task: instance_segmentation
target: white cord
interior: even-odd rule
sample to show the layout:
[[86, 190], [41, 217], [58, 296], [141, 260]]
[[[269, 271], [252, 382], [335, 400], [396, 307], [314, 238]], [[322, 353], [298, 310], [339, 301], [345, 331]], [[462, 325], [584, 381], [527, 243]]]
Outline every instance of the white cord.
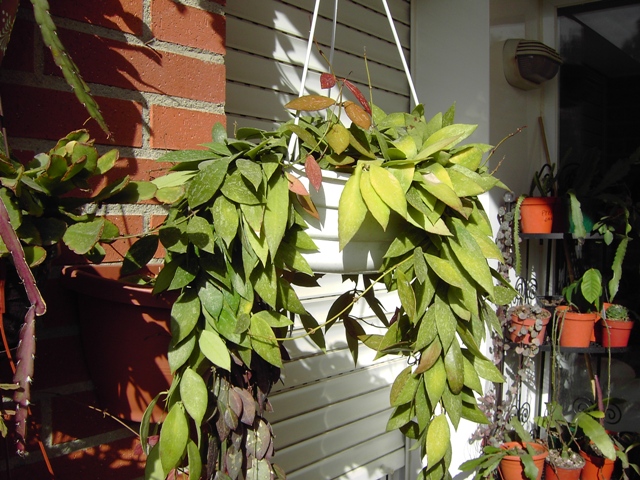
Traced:
[[401, 60], [405, 71], [414, 102], [417, 106], [420, 103], [412, 80], [411, 74], [409, 70], [395, 26], [391, 13], [388, 6], [387, 0], [382, 0], [387, 16], [394, 38], [399, 54]]

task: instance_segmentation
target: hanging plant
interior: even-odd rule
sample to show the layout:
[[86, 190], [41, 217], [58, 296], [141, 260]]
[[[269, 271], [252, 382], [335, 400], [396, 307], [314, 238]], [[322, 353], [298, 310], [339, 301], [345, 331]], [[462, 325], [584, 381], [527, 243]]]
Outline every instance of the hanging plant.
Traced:
[[[188, 466], [190, 476], [210, 478], [284, 478], [284, 474], [272, 461], [275, 440], [265, 414], [269, 410], [268, 396], [287, 358], [285, 337], [294, 320], [301, 322], [310, 337], [321, 347], [325, 346], [321, 333], [337, 321], [344, 322], [349, 346], [361, 341], [381, 355], [400, 354], [411, 360], [393, 383], [390, 401], [394, 409], [387, 426], [417, 440], [428, 461], [419, 478], [446, 478], [451, 459], [450, 424], [456, 429], [462, 417], [478, 423], [487, 423], [475, 396], [482, 393], [481, 378], [496, 382], [503, 381], [500, 372], [479, 350], [487, 329], [502, 330], [491, 304], [508, 305], [515, 292], [487, 261], [503, 259], [492, 238], [491, 226], [477, 196], [502, 183], [488, 171], [485, 157], [492, 147], [481, 144], [462, 144], [476, 126], [453, 123], [454, 109], [426, 120], [421, 104], [409, 113], [385, 113], [358, 94], [354, 103], [313, 94], [288, 103], [289, 109], [325, 112], [292, 120], [273, 132], [241, 127], [231, 139], [221, 124], [213, 127], [213, 140], [202, 150], [168, 152], [160, 161], [175, 163], [171, 172], [155, 181], [159, 198], [173, 199], [167, 219], [157, 231], [135, 244], [124, 261], [124, 275], [149, 262], [160, 242], [166, 251], [165, 264], [155, 282], [154, 291], [177, 290], [180, 295], [172, 310], [172, 338], [168, 354], [175, 381], [166, 395], [167, 415], [163, 423], [152, 427], [147, 416], [141, 424], [141, 437], [145, 447], [157, 427], [160, 439], [149, 451], [146, 478], [161, 478]], [[364, 292], [350, 290], [337, 298], [326, 319], [315, 319], [299, 299], [294, 286], [314, 284], [315, 273], [304, 258], [317, 247], [306, 231], [318, 213], [306, 187], [291, 174], [296, 164], [304, 169], [312, 189], [323, 189], [322, 172], [329, 170], [350, 173], [338, 205], [339, 249], [345, 248], [370, 216], [382, 231], [397, 225], [376, 279], [398, 293], [402, 307], [388, 319], [374, 298], [370, 276]], [[351, 308], [362, 297], [373, 305], [387, 331], [382, 335], [367, 334]], [[343, 111], [353, 120], [347, 128], [338, 118]], [[288, 147], [294, 134], [298, 140], [292, 156]], [[327, 79], [351, 90], [345, 79]]]

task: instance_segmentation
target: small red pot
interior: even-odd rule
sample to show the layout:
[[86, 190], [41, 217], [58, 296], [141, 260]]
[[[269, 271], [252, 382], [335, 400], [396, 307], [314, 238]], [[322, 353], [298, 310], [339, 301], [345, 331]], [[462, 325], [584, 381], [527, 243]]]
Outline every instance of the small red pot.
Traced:
[[560, 331], [559, 345], [564, 347], [583, 348], [589, 347], [591, 341], [595, 339], [594, 330], [595, 323], [600, 317], [597, 312], [589, 313], [579, 313], [571, 311], [568, 306], [558, 306], [556, 309], [559, 319], [558, 327]]
[[580, 477], [580, 480], [610, 480], [614, 469], [615, 461], [606, 458], [588, 454], [580, 450], [580, 454], [585, 460], [585, 465], [582, 470]]
[[[510, 338], [512, 342], [519, 343], [530, 344], [532, 340], [530, 331], [523, 335], [519, 334], [523, 326], [529, 328], [535, 325], [536, 320], [532, 318], [521, 319], [516, 315], [511, 315], [511, 323], [515, 328], [514, 332], [510, 332]], [[544, 341], [546, 333], [546, 329], [551, 317], [550, 315], [542, 320], [542, 327], [536, 338], [540, 339], [540, 345]]]
[[556, 197], [526, 197], [520, 207], [521, 232], [527, 234], [538, 234], [551, 233], [553, 225], [553, 214]]
[[601, 345], [605, 347], [627, 347], [632, 330], [635, 322], [631, 320], [606, 320], [602, 319], [599, 323], [599, 336]]
[[[499, 469], [502, 476], [503, 480], [527, 480], [524, 474], [524, 468], [520, 456], [510, 455], [506, 455], [500, 462]], [[549, 454], [548, 449], [543, 445], [536, 443], [526, 443], [533, 447], [539, 453], [533, 456], [533, 460], [538, 470], [537, 480], [541, 480], [544, 468], [545, 459]], [[500, 447], [507, 450], [515, 447], [526, 448], [522, 442], [507, 442]]]
[[545, 480], [579, 480], [583, 467], [574, 468], [570, 469], [559, 467], [553, 467], [549, 462], [545, 462]]

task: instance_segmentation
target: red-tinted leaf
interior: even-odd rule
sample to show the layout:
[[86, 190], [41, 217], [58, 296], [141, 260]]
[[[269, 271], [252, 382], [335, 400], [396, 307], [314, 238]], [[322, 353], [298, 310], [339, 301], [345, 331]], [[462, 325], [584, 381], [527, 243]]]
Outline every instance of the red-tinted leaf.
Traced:
[[295, 177], [287, 172], [288, 186], [290, 191], [297, 194], [305, 196], [310, 194], [300, 180]]
[[361, 104], [367, 113], [371, 115], [372, 111], [368, 101], [359, 89], [352, 83], [345, 78], [343, 81], [344, 84], [352, 93]]
[[305, 172], [312, 186], [313, 186], [318, 192], [322, 184], [322, 172], [320, 167], [315, 159], [312, 155], [308, 155], [305, 161]]
[[351, 119], [353, 123], [366, 130], [370, 129], [371, 123], [371, 118], [362, 107], [350, 101], [346, 101], [343, 105], [345, 109], [347, 116]]
[[297, 198], [302, 208], [310, 215], [315, 218], [319, 220], [319, 214], [313, 202], [309, 196], [297, 195]]
[[322, 73], [320, 79], [320, 84], [322, 89], [328, 89], [334, 87], [336, 84], [336, 79], [335, 75], [328, 73]]

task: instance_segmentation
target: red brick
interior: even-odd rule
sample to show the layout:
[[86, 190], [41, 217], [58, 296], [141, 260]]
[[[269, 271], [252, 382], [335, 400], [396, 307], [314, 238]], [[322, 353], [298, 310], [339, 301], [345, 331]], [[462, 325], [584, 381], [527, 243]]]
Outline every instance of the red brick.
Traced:
[[91, 24], [138, 35], [143, 34], [143, 23], [142, 19], [143, 11], [143, 0], [122, 0], [94, 1], [83, 3], [80, 9], [77, 0], [57, 0], [54, 2], [50, 2], [52, 14]]
[[[119, 229], [121, 235], [140, 235], [143, 231], [143, 218], [139, 215], [107, 215], [107, 219], [114, 223]], [[104, 245], [106, 256], [103, 262], [121, 262], [124, 256], [131, 246], [137, 239], [137, 237], [123, 239], [117, 240], [111, 244]]]
[[59, 386], [88, 381], [89, 377], [81, 347], [80, 338], [75, 336], [52, 338], [37, 338], [34, 381], [33, 390], [50, 388]]
[[103, 97], [95, 97], [112, 132], [112, 137], [110, 141], [92, 118], [83, 126], [89, 115], [72, 93], [11, 84], [2, 84], [1, 89], [7, 129], [10, 137], [20, 137], [56, 140], [79, 128], [87, 128], [97, 143], [137, 147], [142, 146], [142, 109], [139, 103]]
[[160, 40], [194, 47], [222, 54], [226, 53], [225, 46], [226, 22], [224, 16], [219, 15], [199, 9], [179, 4], [171, 0], [155, 0], [152, 4], [152, 33]]
[[[157, 52], [146, 46], [131, 45], [121, 42], [72, 31], [60, 29], [59, 35], [75, 61], [85, 81], [139, 91], [148, 92], [219, 103], [224, 101], [225, 70], [224, 65], [211, 63], [198, 59], [168, 52]], [[44, 74], [61, 76], [60, 69], [54, 64], [51, 54], [46, 54]]]
[[2, 70], [16, 70], [26, 72], [34, 72], [34, 32], [36, 27], [35, 23], [26, 21], [21, 19], [16, 19], [4, 59], [2, 61]]
[[211, 130], [214, 124], [219, 122], [226, 125], [226, 117], [223, 115], [191, 110], [152, 105], [150, 117], [151, 129], [151, 139], [150, 143], [153, 148], [164, 149], [188, 149], [199, 148], [198, 145], [211, 140]]
[[118, 430], [122, 428], [121, 424], [97, 410], [90, 408], [98, 405], [93, 391], [88, 391], [74, 394], [55, 396], [51, 398], [52, 418], [52, 441], [54, 445]]

